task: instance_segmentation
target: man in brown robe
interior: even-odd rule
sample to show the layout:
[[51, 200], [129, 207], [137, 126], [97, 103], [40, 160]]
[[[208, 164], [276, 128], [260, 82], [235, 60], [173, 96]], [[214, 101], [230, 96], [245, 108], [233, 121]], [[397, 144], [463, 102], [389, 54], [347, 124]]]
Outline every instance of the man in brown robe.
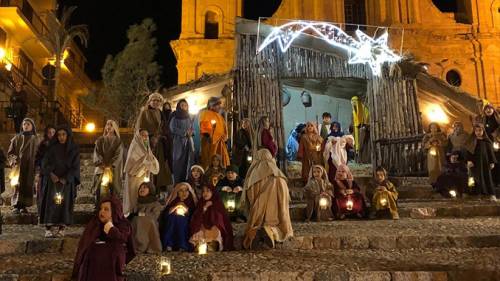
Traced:
[[222, 165], [224, 168], [228, 166], [230, 162], [229, 154], [227, 150], [226, 142], [228, 138], [227, 126], [224, 118], [220, 113], [222, 106], [220, 98], [216, 97], [210, 97], [207, 107], [208, 109], [200, 113], [200, 132], [202, 136], [201, 143], [201, 163], [204, 168], [208, 166], [213, 155], [220, 155], [222, 159]]

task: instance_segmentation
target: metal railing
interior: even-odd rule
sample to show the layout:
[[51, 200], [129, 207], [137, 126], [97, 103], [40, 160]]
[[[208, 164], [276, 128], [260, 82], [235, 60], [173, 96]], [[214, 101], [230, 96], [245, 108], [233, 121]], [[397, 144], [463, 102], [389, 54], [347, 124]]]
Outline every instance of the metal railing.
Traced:
[[48, 29], [45, 24], [27, 0], [0, 0], [0, 7], [15, 7], [19, 8], [22, 14], [35, 30], [38, 33], [44, 35], [48, 33]]

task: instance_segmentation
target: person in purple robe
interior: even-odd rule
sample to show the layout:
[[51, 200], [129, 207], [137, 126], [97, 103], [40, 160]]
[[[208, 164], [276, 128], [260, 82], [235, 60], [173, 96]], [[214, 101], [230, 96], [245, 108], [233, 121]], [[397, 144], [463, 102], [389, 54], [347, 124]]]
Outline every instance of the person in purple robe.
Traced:
[[124, 273], [125, 265], [129, 263], [135, 256], [131, 225], [123, 214], [121, 201], [113, 195], [109, 197], [103, 198], [99, 206], [99, 211], [86, 226], [79, 243], [72, 274], [72, 280], [85, 281], [123, 281], [126, 279]]

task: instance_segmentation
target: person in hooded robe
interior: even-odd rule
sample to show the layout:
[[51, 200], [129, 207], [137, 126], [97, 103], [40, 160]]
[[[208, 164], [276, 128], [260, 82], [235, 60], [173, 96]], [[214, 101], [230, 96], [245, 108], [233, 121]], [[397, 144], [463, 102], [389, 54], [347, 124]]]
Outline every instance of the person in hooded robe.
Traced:
[[333, 191], [333, 187], [328, 179], [327, 173], [323, 166], [319, 165], [313, 165], [310, 172], [307, 184], [304, 188], [304, 195], [307, 201], [306, 216], [306, 221], [310, 221], [314, 214], [317, 221], [323, 221], [333, 220], [333, 214], [331, 209], [334, 196]]
[[330, 132], [328, 136], [329, 137], [340, 137], [344, 136], [344, 133], [342, 132], [342, 128], [340, 123], [338, 122], [332, 122], [332, 124], [330, 128]]
[[286, 154], [287, 160], [291, 161], [295, 161], [296, 160], [299, 147], [299, 142], [302, 135], [306, 126], [306, 125], [301, 123], [296, 126], [296, 128], [292, 129], [292, 130], [288, 139], [286, 147]]
[[96, 140], [93, 155], [93, 163], [95, 167], [93, 183], [93, 188], [96, 198], [96, 203], [100, 202], [100, 197], [105, 197], [112, 193], [120, 197], [122, 196], [122, 184], [123, 162], [123, 144], [120, 137], [118, 124], [112, 120], [108, 120], [106, 123], [103, 134]]
[[239, 171], [238, 174], [243, 178], [244, 178], [252, 160], [251, 152], [252, 150], [252, 144], [253, 134], [250, 119], [246, 118], [241, 121], [241, 126], [238, 130], [234, 140], [233, 151], [233, 159], [232, 163], [239, 167]]
[[444, 197], [447, 198], [457, 197], [461, 198], [463, 194], [467, 189], [468, 179], [468, 170], [466, 164], [463, 160], [462, 154], [460, 150], [451, 152], [448, 158], [448, 162], [445, 166], [441, 175], [438, 177], [436, 182], [432, 187]]
[[243, 245], [244, 249], [250, 249], [259, 229], [263, 228], [267, 236], [270, 240], [274, 249], [275, 242], [282, 242], [294, 236], [289, 211], [289, 206], [290, 196], [286, 177], [278, 167], [270, 151], [266, 149], [260, 149], [254, 154], [254, 159], [248, 171], [244, 186], [241, 203], [242, 208], [246, 208], [248, 214], [248, 219], [245, 229]]
[[202, 195], [202, 187], [206, 184], [207, 180], [205, 178], [205, 172], [203, 168], [201, 166], [197, 165], [193, 165], [190, 170], [190, 174], [188, 178], [188, 182], [194, 190], [198, 199], [200, 199]]
[[169, 125], [170, 127], [170, 120], [172, 112], [171, 104], [168, 102], [164, 102], [162, 109], [161, 116], [161, 131], [160, 142], [162, 146], [163, 144], [163, 150], [165, 154], [168, 158], [167, 160], [168, 164], [168, 167], [172, 168], [172, 137], [171, 135]]
[[432, 184], [436, 183], [437, 177], [441, 174], [445, 161], [445, 148], [447, 143], [447, 139], [445, 134], [441, 130], [440, 126], [437, 123], [433, 122], [429, 124], [428, 134], [427, 132], [424, 136], [422, 142], [427, 155], [427, 165], [429, 178], [429, 182]]
[[183, 182], [176, 185], [173, 191], [167, 199], [165, 208], [160, 218], [162, 226], [160, 230], [160, 235], [163, 248], [168, 251], [192, 251], [192, 246], [189, 242], [190, 237], [189, 226], [191, 218], [197, 203], [197, 199], [193, 189], [188, 183]]
[[231, 220], [235, 220], [239, 222], [245, 222], [245, 217], [241, 208], [241, 199], [243, 188], [244, 182], [242, 178], [238, 175], [238, 167], [235, 165], [230, 165], [226, 170], [224, 178], [217, 182], [217, 191], [220, 197], [223, 202], [225, 207], [229, 214]]
[[229, 155], [227, 149], [226, 141], [228, 140], [228, 133], [226, 123], [224, 117], [219, 113], [222, 109], [222, 103], [219, 97], [211, 97], [208, 101], [207, 110], [200, 112], [199, 120], [200, 128], [200, 132], [202, 136], [201, 143], [201, 156], [200, 161], [203, 167], [207, 167], [209, 164], [213, 155], [221, 155], [222, 164], [224, 168], [229, 165], [230, 161]]
[[467, 152], [468, 168], [471, 169], [472, 175], [474, 179], [474, 185], [470, 193], [476, 195], [484, 195], [489, 196], [492, 201], [496, 201], [496, 198], [494, 186], [495, 186], [492, 175], [492, 170], [497, 162], [494, 151], [492, 142], [489, 138], [486, 132], [485, 127], [482, 123], [477, 123], [472, 127], [474, 128], [473, 133], [466, 144]]
[[341, 137], [336, 137], [330, 136], [326, 142], [325, 147], [323, 153], [323, 157], [324, 161], [327, 165], [328, 177], [330, 182], [334, 182], [337, 169], [340, 165], [347, 165], [348, 161], [348, 154], [347, 149], [354, 144], [354, 139], [352, 135], [345, 135]]
[[151, 180], [151, 174], [158, 174], [160, 169], [158, 161], [154, 155], [150, 146], [148, 131], [144, 129], [141, 129], [136, 131], [129, 148], [126, 161], [124, 166], [125, 178], [124, 190], [123, 194], [124, 210], [125, 215], [127, 216], [136, 208], [138, 189], [140, 184], [145, 181], [147, 182]]
[[274, 129], [272, 128], [270, 120], [268, 116], [263, 116], [259, 121], [257, 135], [255, 136], [256, 140], [255, 142], [256, 146], [255, 148], [258, 149], [264, 148], [268, 149], [273, 157], [274, 159], [276, 156], [278, 151], [278, 147], [274, 137]]
[[21, 127], [21, 132], [12, 138], [7, 154], [8, 160], [12, 169], [10, 179], [11, 177], [11, 183], [14, 187], [14, 193], [11, 202], [14, 214], [27, 213], [27, 207], [33, 206], [33, 195], [35, 175], [35, 164], [36, 154], [40, 141], [38, 137], [37, 137], [35, 124], [33, 120], [29, 118], [25, 118], [22, 122]]
[[323, 140], [317, 131], [316, 127], [312, 122], [308, 122], [306, 126], [305, 132], [302, 136], [299, 143], [299, 148], [297, 158], [301, 161], [302, 165], [302, 178], [304, 182], [307, 182], [309, 173], [313, 165], [323, 165], [323, 157], [322, 153], [323, 149]]
[[36, 171], [35, 182], [35, 190], [37, 198], [38, 213], [40, 213], [41, 202], [43, 191], [41, 190], [43, 181], [43, 175], [41, 175], [41, 171], [42, 161], [44, 156], [47, 151], [50, 144], [55, 135], [56, 131], [55, 127], [51, 125], [47, 125], [44, 130], [44, 134], [43, 138], [38, 147], [35, 158], [35, 167]]
[[189, 175], [189, 170], [194, 160], [194, 145], [192, 137], [194, 133], [192, 121], [189, 114], [189, 106], [186, 100], [182, 99], [177, 103], [176, 110], [171, 114], [169, 129], [172, 137], [173, 145], [173, 151], [172, 158], [174, 163], [172, 169], [175, 184], [186, 181]]
[[126, 281], [125, 266], [136, 256], [133, 240], [131, 223], [124, 217], [120, 199], [113, 195], [109, 197], [103, 198], [99, 205], [99, 211], [90, 221], [85, 228], [79, 242], [72, 272], [72, 280], [85, 281]]
[[196, 248], [203, 242], [207, 243], [209, 251], [229, 251], [234, 250], [233, 240], [234, 239], [232, 226], [222, 201], [214, 188], [207, 186], [203, 186], [202, 191], [202, 196], [195, 210], [190, 223], [190, 243]]
[[[492, 141], [495, 153], [495, 157], [500, 160], [500, 113], [495, 109], [493, 105], [488, 103], [483, 107], [483, 111], [481, 116], [481, 120], [484, 125], [485, 131], [489, 139]], [[496, 186], [500, 185], [500, 165], [495, 165], [495, 167], [492, 171], [492, 175], [494, 182]]]
[[339, 219], [344, 219], [348, 216], [353, 216], [359, 218], [363, 218], [366, 214], [366, 201], [364, 196], [361, 192], [360, 188], [354, 180], [349, 168], [347, 165], [342, 164], [337, 168], [336, 177], [332, 183], [334, 188], [334, 194], [335, 198], [333, 207], [334, 211]]
[[65, 127], [57, 128], [55, 137], [48, 149], [42, 161], [42, 165], [41, 172], [43, 176], [42, 191], [43, 189], [40, 211], [39, 223], [46, 226], [46, 230], [45, 237], [49, 238], [54, 237], [63, 237], [66, 226], [73, 224], [74, 206], [77, 195], [77, 188], [80, 183], [80, 154], [78, 145], [74, 143], [73, 137], [71, 129]]
[[210, 165], [207, 167], [204, 177], [208, 180], [212, 178], [214, 176], [218, 176], [219, 180], [221, 180], [225, 175], [225, 168], [222, 164], [222, 158], [218, 155], [213, 155], [211, 159]]
[[161, 253], [162, 249], [159, 233], [159, 227], [158, 220], [162, 210], [162, 207], [155, 195], [154, 185], [150, 182], [142, 182], [138, 191], [138, 202], [134, 211], [134, 215], [131, 221], [136, 251], [140, 253]]
[[371, 205], [375, 216], [382, 213], [381, 211], [388, 210], [393, 220], [399, 220], [399, 215], [397, 205], [398, 193], [394, 184], [388, 180], [387, 171], [382, 167], [377, 167], [375, 171], [375, 175], [374, 179], [371, 183], [375, 191], [372, 198], [372, 203]]
[[447, 153], [451, 153], [455, 151], [465, 152], [465, 146], [468, 139], [470, 135], [465, 132], [464, 128], [463, 123], [459, 121], [455, 121], [452, 126], [453, 130], [453, 131], [448, 137], [448, 145], [447, 150], [446, 148]]

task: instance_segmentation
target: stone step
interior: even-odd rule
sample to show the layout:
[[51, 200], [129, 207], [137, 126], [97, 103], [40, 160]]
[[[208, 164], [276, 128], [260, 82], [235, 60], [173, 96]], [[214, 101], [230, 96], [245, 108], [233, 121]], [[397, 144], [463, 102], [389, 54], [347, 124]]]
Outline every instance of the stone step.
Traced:
[[[500, 256], [498, 247], [489, 249], [462, 249], [445, 251], [439, 250], [408, 250], [400, 252], [381, 250], [334, 251], [293, 251], [279, 250], [258, 252], [252, 251], [211, 253], [201, 256], [190, 253], [172, 253], [166, 254], [171, 260], [171, 274], [167, 276], [159, 276], [159, 255], [139, 255], [128, 264], [126, 269], [127, 281], [164, 280], [179, 280], [249, 281], [253, 280], [328, 281], [490, 281], [500, 281], [500, 268], [495, 262]], [[39, 280], [43, 281], [68, 280], [73, 265], [72, 256], [56, 254], [15, 255], [3, 261], [0, 271], [0, 280]]]

